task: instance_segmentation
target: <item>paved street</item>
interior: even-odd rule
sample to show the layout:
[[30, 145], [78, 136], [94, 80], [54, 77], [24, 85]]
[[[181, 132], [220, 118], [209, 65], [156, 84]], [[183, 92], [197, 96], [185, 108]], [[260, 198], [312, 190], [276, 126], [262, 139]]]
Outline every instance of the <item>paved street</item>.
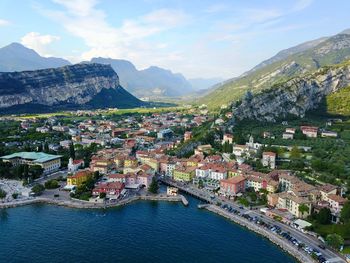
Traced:
[[252, 217], [256, 216], [261, 218], [265, 222], [270, 224], [279, 226], [284, 232], [289, 232], [292, 236], [310, 247], [318, 249], [323, 254], [326, 259], [330, 262], [336, 263], [345, 262], [345, 260], [339, 257], [338, 254], [328, 249], [323, 250], [318, 248], [318, 245], [322, 243], [317, 239], [298, 230], [288, 225], [283, 224], [268, 217], [262, 214], [257, 210], [251, 210], [244, 208], [240, 208], [242, 206], [230, 200], [222, 198], [216, 196], [213, 198], [212, 194], [204, 190], [201, 190], [193, 186], [175, 182], [166, 178], [162, 178], [163, 181], [171, 184], [193, 195], [201, 198], [206, 200], [211, 203], [215, 204], [218, 202], [229, 205], [233, 208], [240, 211], [242, 215], [242, 213], [249, 213]]

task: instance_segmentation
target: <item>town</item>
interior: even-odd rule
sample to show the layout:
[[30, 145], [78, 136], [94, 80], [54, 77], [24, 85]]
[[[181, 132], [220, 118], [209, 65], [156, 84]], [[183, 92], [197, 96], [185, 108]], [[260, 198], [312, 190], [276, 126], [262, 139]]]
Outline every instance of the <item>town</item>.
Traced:
[[[339, 136], [336, 132], [328, 129], [335, 120], [330, 120], [321, 128], [309, 125], [290, 126], [286, 120], [283, 124], [284, 130], [278, 134], [268, 130], [263, 131], [260, 137], [273, 141], [278, 135], [282, 141], [288, 141], [289, 145], [272, 145], [254, 141], [253, 135], [245, 136], [236, 134], [234, 128], [236, 124], [231, 122], [229, 128], [225, 123], [234, 116], [234, 112], [224, 108], [218, 116], [210, 115], [204, 104], [200, 107], [185, 107], [177, 109], [117, 114], [119, 110], [93, 111], [79, 111], [61, 115], [43, 116], [9, 116], [1, 118], [3, 142], [1, 146], [0, 176], [1, 200], [0, 206], [7, 207], [45, 198], [53, 201], [86, 206], [106, 207], [120, 204], [135, 196], [150, 196], [161, 195], [173, 198], [179, 194], [179, 190], [194, 195], [206, 203], [210, 203], [226, 213], [239, 214], [262, 225], [265, 221], [256, 219], [261, 216], [295, 229], [316, 242], [316, 248], [293, 237], [272, 223], [270, 228], [287, 238], [299, 249], [303, 249], [304, 253], [321, 262], [337, 257], [332, 251], [324, 255], [318, 250], [325, 250], [325, 243], [333, 250], [343, 250], [347, 241], [350, 218], [350, 201], [346, 183], [333, 184], [316, 180], [308, 180], [292, 169], [283, 169], [282, 160], [292, 162], [293, 155], [308, 157], [313, 147], [290, 145], [296, 137], [303, 136], [305, 140], [328, 139], [336, 140]], [[159, 189], [160, 183], [169, 187]], [[283, 156], [278, 152], [276, 148], [283, 150]], [[256, 213], [256, 217], [248, 215]], [[336, 233], [334, 226], [340, 231]]]

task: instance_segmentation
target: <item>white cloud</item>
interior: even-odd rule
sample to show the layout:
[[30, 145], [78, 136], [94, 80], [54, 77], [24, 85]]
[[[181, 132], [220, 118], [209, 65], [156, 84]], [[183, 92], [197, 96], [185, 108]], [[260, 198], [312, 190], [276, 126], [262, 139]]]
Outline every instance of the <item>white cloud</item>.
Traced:
[[49, 45], [55, 41], [59, 41], [60, 37], [52, 35], [41, 35], [40, 33], [36, 32], [30, 32], [21, 38], [21, 43], [25, 46], [33, 49], [43, 56], [51, 56], [50, 52]]
[[190, 20], [189, 16], [180, 10], [170, 9], [165, 8], [156, 10], [142, 16], [131, 19], [124, 20], [120, 26], [113, 26], [107, 22], [106, 15], [103, 10], [99, 9], [97, 0], [52, 0], [57, 4], [64, 8], [64, 11], [50, 10], [41, 10], [42, 13], [62, 24], [67, 31], [73, 35], [82, 39], [89, 49], [73, 61], [84, 60], [88, 60], [94, 57], [100, 56], [104, 57], [128, 59], [140, 67], [144, 67], [154, 63], [155, 59], [163, 58], [167, 57], [171, 59], [175, 56], [166, 54], [164, 50], [168, 47], [168, 43], [154, 43], [149, 37], [165, 32], [177, 27], [185, 25]]
[[78, 16], [85, 16], [89, 15], [91, 11], [97, 3], [97, 1], [95, 0], [54, 0], [52, 1], [63, 6], [73, 15]]
[[300, 11], [305, 9], [309, 7], [313, 2], [313, 0], [297, 0], [293, 8], [293, 11]]
[[10, 24], [10, 22], [8, 20], [0, 19], [0, 26], [6, 26]]

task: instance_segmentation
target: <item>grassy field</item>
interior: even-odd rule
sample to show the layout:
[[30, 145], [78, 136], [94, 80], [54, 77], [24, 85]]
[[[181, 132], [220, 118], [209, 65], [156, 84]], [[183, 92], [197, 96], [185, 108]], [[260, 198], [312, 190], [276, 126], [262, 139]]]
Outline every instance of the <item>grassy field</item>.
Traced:
[[[93, 111], [97, 111], [104, 115], [108, 116], [109, 115], [118, 115], [138, 113], [142, 114], [153, 113], [159, 113], [173, 111], [177, 111], [185, 109], [186, 108], [178, 106], [176, 107], [170, 107], [141, 108], [121, 109], [117, 109], [91, 110]], [[46, 113], [30, 114], [20, 115], [19, 118], [24, 119], [29, 118], [27, 119], [34, 118], [47, 118], [57, 116], [67, 117], [76, 116], [73, 111], [60, 111], [62, 112]]]
[[350, 238], [350, 225], [348, 224], [340, 225], [342, 224], [332, 224], [330, 225], [315, 225], [315, 232], [316, 232], [322, 236], [325, 237], [329, 234], [337, 233], [337, 234], [341, 235], [344, 239], [349, 240]]

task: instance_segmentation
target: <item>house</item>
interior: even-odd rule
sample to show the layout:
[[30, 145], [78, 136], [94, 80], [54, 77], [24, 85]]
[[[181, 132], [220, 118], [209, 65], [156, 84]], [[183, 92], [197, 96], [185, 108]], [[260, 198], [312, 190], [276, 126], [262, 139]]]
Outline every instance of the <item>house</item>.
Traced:
[[95, 172], [97, 171], [103, 174], [107, 174], [111, 169], [113, 163], [111, 159], [102, 157], [93, 156], [91, 161], [90, 163], [90, 167], [91, 171]]
[[[299, 218], [305, 218], [311, 214], [311, 211], [312, 203], [308, 198], [304, 197], [296, 196], [292, 193], [288, 192], [283, 192], [285, 193], [280, 193], [278, 196], [278, 201], [277, 208], [282, 209], [287, 209], [290, 213]], [[300, 211], [299, 207], [301, 206], [303, 205], [309, 210], [302, 212]]]
[[321, 137], [331, 137], [336, 138], [338, 137], [338, 133], [333, 131], [322, 131], [321, 133]]
[[276, 167], [276, 153], [272, 152], [263, 152], [262, 157], [262, 165], [266, 167], [270, 167], [271, 169], [275, 169]]
[[153, 174], [148, 174], [142, 171], [138, 172], [136, 176], [137, 176], [137, 183], [140, 185], [146, 187], [144, 188], [148, 188], [150, 185], [154, 176]]
[[240, 175], [227, 179], [220, 180], [220, 193], [226, 196], [232, 196], [236, 195], [245, 191], [245, 184], [246, 178], [241, 175]]
[[282, 135], [282, 139], [294, 139], [294, 133], [284, 132]]
[[127, 175], [125, 174], [112, 174], [108, 176], [108, 180], [106, 181], [111, 182], [120, 182], [125, 184], [127, 181]]
[[38, 127], [36, 128], [36, 132], [44, 133], [48, 133], [50, 131], [49, 128], [44, 126], [45, 127]]
[[171, 139], [173, 136], [173, 131], [170, 129], [166, 129], [159, 131], [157, 134], [157, 138], [160, 139]]
[[245, 145], [239, 145], [237, 144], [233, 146], [233, 154], [236, 156], [240, 157], [242, 156], [249, 151], [249, 147]]
[[196, 167], [178, 166], [174, 169], [173, 173], [173, 177], [175, 181], [187, 182], [191, 182], [195, 174]]
[[212, 150], [212, 146], [209, 144], [205, 145], [201, 145], [197, 146], [197, 148], [195, 150], [195, 155], [206, 153], [208, 153]]
[[344, 204], [346, 203], [347, 199], [344, 198], [338, 195], [334, 194], [330, 194], [323, 200], [328, 202], [330, 207], [332, 211], [337, 213], [341, 212], [342, 209]]
[[79, 169], [84, 167], [84, 160], [73, 160], [73, 158], [71, 158], [69, 159], [68, 168], [68, 172], [75, 172], [79, 170]]
[[310, 138], [316, 138], [318, 133], [318, 127], [310, 126], [300, 126], [300, 128], [303, 134]]
[[266, 131], [264, 131], [263, 134], [263, 138], [271, 138], [271, 133]]
[[102, 193], [106, 193], [106, 197], [116, 199], [119, 197], [122, 191], [125, 187], [124, 183], [118, 182], [104, 182], [106, 183], [101, 183], [96, 186], [92, 191], [92, 193], [94, 196], [98, 196]]
[[286, 128], [285, 131], [286, 133], [295, 134], [296, 130], [295, 128]]
[[178, 188], [174, 187], [169, 187], [168, 185], [167, 190], [167, 195], [170, 196], [177, 196], [178, 194]]
[[133, 167], [137, 166], [138, 162], [139, 161], [135, 158], [137, 157], [128, 156], [126, 158], [125, 156], [124, 163], [124, 167]]
[[91, 171], [87, 170], [82, 170], [84, 171], [78, 171], [75, 175], [71, 176], [67, 176], [67, 186], [79, 186], [83, 183], [85, 182], [90, 178], [92, 178], [93, 174]]
[[14, 166], [25, 164], [29, 166], [35, 166], [35, 165], [39, 166], [43, 168], [43, 172], [44, 174], [48, 174], [57, 171], [61, 166], [61, 155], [55, 155], [49, 154], [42, 152], [17, 152], [19, 153], [15, 153], [8, 155], [0, 157], [4, 163], [5, 162], [9, 162]]
[[201, 178], [206, 178], [215, 180], [219, 180], [226, 179], [227, 177], [227, 169], [222, 165], [214, 163], [208, 163], [196, 169], [196, 177]]
[[223, 137], [222, 144], [227, 143], [232, 144], [233, 142], [233, 135], [231, 134], [224, 134]]
[[192, 139], [192, 132], [188, 131], [187, 130], [184, 134], [184, 140], [185, 142], [191, 139]]

